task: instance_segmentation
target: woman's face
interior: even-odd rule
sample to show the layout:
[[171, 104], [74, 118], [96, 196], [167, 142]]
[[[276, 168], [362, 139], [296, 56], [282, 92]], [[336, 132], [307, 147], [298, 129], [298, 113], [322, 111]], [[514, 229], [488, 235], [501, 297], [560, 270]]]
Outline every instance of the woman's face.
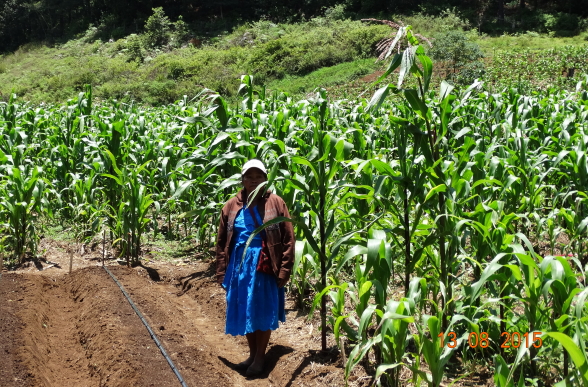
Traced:
[[260, 183], [267, 181], [266, 175], [260, 170], [256, 168], [249, 168], [242, 178], [242, 183], [245, 189], [248, 194], [254, 191]]

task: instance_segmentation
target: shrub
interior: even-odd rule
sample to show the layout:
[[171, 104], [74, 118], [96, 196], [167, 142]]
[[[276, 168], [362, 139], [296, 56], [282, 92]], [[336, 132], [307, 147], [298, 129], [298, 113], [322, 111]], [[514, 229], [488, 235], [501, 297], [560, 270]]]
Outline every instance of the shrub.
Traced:
[[462, 30], [466, 30], [470, 28], [470, 22], [466, 19], [461, 17], [456, 9], [451, 9], [447, 8], [436, 18], [439, 24], [439, 28], [444, 31]]
[[355, 50], [359, 58], [373, 57], [376, 52], [376, 46], [378, 42], [385, 38], [389, 37], [390, 33], [390, 28], [385, 25], [371, 25], [369, 26], [360, 26], [356, 28], [350, 29], [344, 32], [343, 37], [346, 45], [348, 45]]
[[245, 33], [250, 32], [255, 42], [263, 43], [272, 40], [278, 39], [284, 35], [285, 33], [284, 29], [280, 26], [267, 20], [260, 20], [251, 24], [250, 27]]
[[579, 20], [579, 26], [578, 26], [580, 31], [583, 32], [588, 31], [588, 18], [584, 18], [584, 19]]
[[440, 61], [445, 62], [449, 70], [447, 76], [448, 79], [460, 84], [469, 84], [475, 79], [481, 77], [484, 72], [484, 66], [480, 59], [484, 56], [480, 48], [477, 44], [470, 42], [465, 34], [460, 31], [450, 31], [443, 34], [438, 35], [433, 43], [433, 47], [429, 51], [430, 56], [434, 59]]
[[284, 75], [285, 70], [281, 64], [290, 54], [287, 43], [284, 39], [278, 39], [266, 43], [261, 47], [253, 52], [248, 63], [251, 73], [264, 77], [271, 76], [280, 78]]
[[426, 36], [430, 36], [435, 34], [458, 30], [460, 31], [467, 30], [471, 27], [469, 21], [459, 15], [455, 9], [446, 9], [437, 16], [421, 13], [406, 17], [396, 16], [390, 20], [398, 20], [408, 25], [411, 25], [414, 31]]
[[90, 24], [88, 28], [81, 39], [82, 42], [87, 43], [91, 43], [98, 39], [100, 33], [99, 29], [91, 24]]
[[94, 89], [96, 94], [101, 96], [102, 98], [107, 100], [114, 99], [118, 100], [123, 99], [128, 92], [128, 85], [123, 84], [116, 82], [107, 82], [102, 85]]
[[146, 43], [153, 47], [158, 47], [167, 44], [169, 38], [168, 33], [171, 26], [171, 22], [164, 12], [162, 7], [152, 8], [153, 13], [146, 22], [144, 27], [145, 31]]
[[326, 19], [331, 21], [340, 20], [344, 20], [346, 15], [345, 12], [345, 4], [337, 4], [332, 7], [326, 8], [324, 12], [325, 17]]
[[[376, 43], [389, 35], [390, 31], [389, 27], [380, 25], [366, 26], [358, 22], [344, 21], [334, 21], [327, 27], [317, 27], [315, 18], [313, 23], [307, 23], [305, 31], [289, 31], [281, 38], [269, 41], [256, 47], [252, 52], [246, 64], [248, 72], [264, 78], [282, 78], [285, 74], [298, 75], [306, 74], [320, 68], [371, 56], [374, 52]], [[314, 28], [308, 28], [312, 24]]]
[[185, 74], [185, 68], [183, 64], [181, 62], [177, 61], [173, 61], [168, 64], [168, 78], [173, 80], [177, 80], [182, 78]]
[[64, 88], [66, 85], [66, 79], [63, 75], [59, 74], [57, 75], [52, 76], [46, 80], [45, 86], [47, 90], [52, 91], [57, 91]]
[[141, 91], [146, 93], [145, 94], [142, 99], [146, 102], [152, 105], [160, 105], [170, 103], [174, 101], [176, 97], [174, 91], [175, 87], [175, 83], [170, 80], [167, 81], [154, 81], [145, 83], [141, 88]]
[[131, 34], [127, 39], [126, 46], [127, 61], [135, 61], [141, 63], [144, 61], [143, 49], [142, 44], [142, 38], [135, 34]]
[[190, 34], [187, 23], [183, 21], [183, 17], [179, 16], [178, 20], [173, 24], [173, 31], [171, 35], [171, 41], [173, 46], [177, 48], [182, 46], [185, 42], [186, 43]]
[[568, 36], [576, 34], [580, 31], [580, 20], [577, 15], [560, 12], [551, 14], [548, 13], [540, 14], [539, 18], [542, 23], [542, 30], [552, 34]]
[[98, 28], [101, 33], [101, 38], [107, 41], [111, 39], [115, 41], [121, 39], [125, 37], [125, 27], [121, 26], [115, 15], [109, 14], [101, 16], [100, 23]]
[[79, 73], [73, 75], [72, 79], [72, 83], [74, 87], [78, 90], [83, 90], [85, 84], [94, 84], [96, 80], [96, 74], [94, 70], [88, 69], [84, 69]]

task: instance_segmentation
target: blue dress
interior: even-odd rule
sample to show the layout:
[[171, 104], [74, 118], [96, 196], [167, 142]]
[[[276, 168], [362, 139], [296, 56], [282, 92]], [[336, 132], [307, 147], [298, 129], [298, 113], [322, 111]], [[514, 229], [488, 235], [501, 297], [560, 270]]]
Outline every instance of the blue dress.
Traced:
[[[250, 244], [243, 260], [242, 256], [247, 240], [256, 227], [248, 209], [244, 208], [238, 212], [235, 220], [231, 245], [231, 254], [224, 281], [222, 286], [227, 290], [226, 297], [227, 302], [226, 315], [226, 334], [237, 335], [243, 335], [257, 331], [274, 330], [278, 328], [278, 321], [285, 322], [285, 297], [284, 288], [278, 288], [275, 276], [259, 272], [256, 269], [262, 245], [262, 239], [260, 234], [256, 235]], [[253, 208], [259, 224], [263, 223], [256, 208]]]

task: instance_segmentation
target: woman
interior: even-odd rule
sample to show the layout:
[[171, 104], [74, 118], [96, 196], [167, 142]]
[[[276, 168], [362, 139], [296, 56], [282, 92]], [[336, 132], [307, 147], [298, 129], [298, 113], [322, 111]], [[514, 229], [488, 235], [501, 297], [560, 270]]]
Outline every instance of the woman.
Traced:
[[[284, 294], [284, 286], [289, 279], [294, 257], [295, 240], [292, 223], [282, 222], [268, 226], [265, 230], [254, 237], [243, 258], [244, 249], [248, 239], [257, 226], [281, 216], [290, 217], [286, 205], [280, 197], [261, 188], [247, 208], [250, 196], [259, 185], [267, 180], [267, 170], [261, 161], [253, 159], [244, 164], [242, 171], [242, 190], [225, 204], [222, 210], [218, 234], [216, 251], [217, 265], [217, 281], [226, 291], [227, 307], [226, 316], [226, 334], [245, 335], [249, 346], [249, 358], [236, 365], [237, 369], [246, 370], [247, 377], [262, 374], [266, 350], [272, 330], [278, 329], [278, 320], [285, 323]], [[258, 271], [257, 268], [264, 239], [270, 258], [269, 273]]]

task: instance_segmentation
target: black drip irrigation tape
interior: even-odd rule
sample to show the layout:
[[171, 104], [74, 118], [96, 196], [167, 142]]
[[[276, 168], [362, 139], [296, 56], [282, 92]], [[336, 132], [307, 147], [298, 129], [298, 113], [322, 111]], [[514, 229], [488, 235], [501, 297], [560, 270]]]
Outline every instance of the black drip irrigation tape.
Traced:
[[163, 355], [180, 382], [183, 387], [187, 387], [187, 386], [181, 375], [178, 370], [175, 366], [172, 360], [168, 355], [155, 334], [144, 317], [124, 289], [122, 285], [106, 266], [102, 266], [111, 277], [118, 286], [132, 307], [147, 329], [152, 338]]

